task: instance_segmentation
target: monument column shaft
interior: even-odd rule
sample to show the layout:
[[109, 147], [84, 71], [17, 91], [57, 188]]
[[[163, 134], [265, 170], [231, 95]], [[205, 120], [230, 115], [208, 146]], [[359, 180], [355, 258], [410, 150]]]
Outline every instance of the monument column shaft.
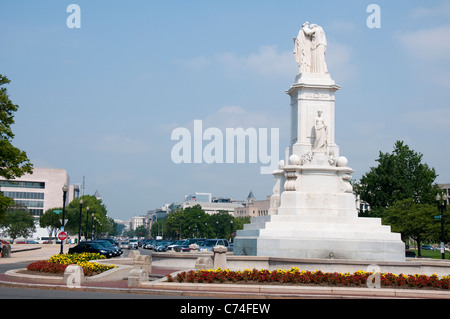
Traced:
[[316, 117], [321, 110], [326, 130], [328, 146], [337, 153], [337, 147], [335, 143], [335, 93], [340, 87], [334, 84], [328, 75], [315, 75], [316, 85], [310, 84], [306, 84], [301, 82], [294, 83], [286, 93], [290, 95], [291, 99], [291, 128], [290, 155], [294, 154], [300, 157], [306, 152], [312, 150], [316, 138], [314, 130]]

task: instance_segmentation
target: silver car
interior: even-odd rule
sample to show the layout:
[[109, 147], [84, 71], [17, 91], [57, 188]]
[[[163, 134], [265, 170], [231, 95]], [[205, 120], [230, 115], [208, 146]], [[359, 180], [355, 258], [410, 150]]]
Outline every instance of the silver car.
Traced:
[[136, 240], [130, 240], [129, 242], [128, 249], [138, 249], [138, 241]]
[[230, 246], [228, 240], [224, 239], [206, 239], [199, 247], [199, 252], [212, 252], [214, 247], [217, 246], [221, 245], [226, 247], [228, 251], [231, 251]]

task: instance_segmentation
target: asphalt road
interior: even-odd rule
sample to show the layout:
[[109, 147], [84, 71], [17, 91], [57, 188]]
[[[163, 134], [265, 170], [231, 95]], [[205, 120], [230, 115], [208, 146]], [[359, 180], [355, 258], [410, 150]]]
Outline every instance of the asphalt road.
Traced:
[[[156, 294], [143, 294], [120, 292], [115, 293], [109, 292], [65, 290], [43, 289], [26, 288], [16, 287], [4, 287], [0, 286], [0, 300], [5, 299], [82, 299], [183, 299], [188, 298], [183, 296], [158, 295]], [[14, 269], [25, 268], [31, 262], [19, 262], [15, 263], [0, 263], [0, 273], [4, 273], [9, 270]], [[140, 248], [141, 254], [151, 254], [151, 252]], [[125, 255], [129, 252], [125, 251]]]
[[0, 287], [0, 300], [7, 299], [79, 299], [180, 299], [180, 297], [169, 296], [165, 295], [141, 294], [124, 293], [98, 292], [80, 291], [39, 289], [11, 287]]

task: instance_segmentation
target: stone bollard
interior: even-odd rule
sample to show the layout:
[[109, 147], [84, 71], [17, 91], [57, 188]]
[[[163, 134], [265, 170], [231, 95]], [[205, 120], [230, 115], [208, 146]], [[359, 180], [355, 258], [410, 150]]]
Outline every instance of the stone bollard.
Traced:
[[1, 255], [4, 258], [10, 258], [11, 256], [11, 248], [10, 244], [4, 244], [2, 248]]
[[213, 269], [214, 266], [212, 257], [210, 256], [205, 256], [203, 257], [198, 257], [196, 261], [195, 268], [196, 269]]
[[224, 245], [220, 245], [213, 248], [214, 256], [214, 269], [220, 268], [223, 269], [227, 269], [227, 258], [226, 254], [228, 250], [227, 247], [223, 246]]
[[152, 270], [152, 261], [151, 256], [147, 255], [138, 255], [140, 256], [135, 257], [133, 261], [134, 263], [134, 269], [141, 269], [145, 270], [148, 274], [151, 274]]
[[77, 265], [68, 265], [65, 270], [63, 277], [64, 282], [66, 283], [67, 287], [72, 288], [79, 288], [81, 285], [85, 280], [84, 273], [82, 267], [81, 267]]
[[136, 257], [139, 256], [140, 256], [140, 251], [138, 250], [132, 251], [130, 250], [128, 254], [128, 257], [133, 259], [134, 261]]
[[128, 287], [138, 287], [140, 286], [142, 282], [144, 282], [148, 281], [148, 273], [143, 269], [132, 269], [129, 274], [128, 277]]
[[198, 252], [199, 246], [198, 244], [192, 244], [188, 246], [190, 247], [189, 248], [191, 252]]

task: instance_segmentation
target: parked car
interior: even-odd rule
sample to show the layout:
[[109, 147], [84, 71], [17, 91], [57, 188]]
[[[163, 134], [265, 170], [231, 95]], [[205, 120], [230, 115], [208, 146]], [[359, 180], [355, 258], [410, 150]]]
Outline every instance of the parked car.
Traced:
[[129, 240], [129, 244], [128, 249], [138, 249], [138, 241], [136, 240]]
[[180, 251], [185, 252], [189, 252], [190, 250], [189, 246], [193, 244], [196, 244], [200, 246], [206, 239], [202, 238], [196, 238], [192, 239], [188, 239], [184, 241], [184, 243], [178, 245], [173, 248], [174, 250], [178, 252]]
[[102, 240], [105, 240], [109, 242], [113, 245], [120, 248], [119, 245], [119, 243], [115, 240], [112, 238], [102, 238]]
[[69, 254], [78, 253], [82, 253], [86, 252], [93, 253], [98, 253], [104, 255], [106, 258], [110, 258], [114, 256], [114, 251], [111, 249], [103, 246], [98, 243], [89, 241], [91, 242], [81, 242], [76, 246], [69, 248], [68, 252]]
[[430, 245], [422, 245], [421, 248], [423, 250], [434, 250], [434, 248]]
[[149, 239], [146, 240], [145, 239], [142, 245], [143, 248], [146, 249], [153, 249], [153, 244], [152, 246], [153, 240]]
[[154, 251], [159, 252], [166, 252], [168, 248], [168, 246], [172, 243], [169, 241], [162, 241], [160, 242], [155, 246]]
[[127, 241], [123, 241], [120, 243], [120, 247], [123, 249], [129, 249], [129, 242]]
[[415, 258], [416, 256], [415, 252], [410, 250], [406, 250], [405, 253], [405, 257]]
[[108, 241], [106, 240], [100, 239], [91, 241], [99, 244], [106, 248], [110, 248], [114, 252], [114, 256], [119, 256], [123, 254], [123, 250], [118, 247], [112, 244]]
[[212, 252], [214, 247], [217, 246], [221, 245], [224, 246], [230, 251], [230, 246], [228, 240], [224, 239], [206, 239], [199, 247], [199, 252]]
[[170, 251], [182, 251], [182, 247], [180, 246], [187, 244], [187, 240], [179, 240], [174, 242], [169, 245], [167, 250]]
[[164, 241], [160, 239], [153, 239], [155, 240], [151, 240], [144, 245], [143, 247], [147, 249], [156, 250], [154, 249]]

